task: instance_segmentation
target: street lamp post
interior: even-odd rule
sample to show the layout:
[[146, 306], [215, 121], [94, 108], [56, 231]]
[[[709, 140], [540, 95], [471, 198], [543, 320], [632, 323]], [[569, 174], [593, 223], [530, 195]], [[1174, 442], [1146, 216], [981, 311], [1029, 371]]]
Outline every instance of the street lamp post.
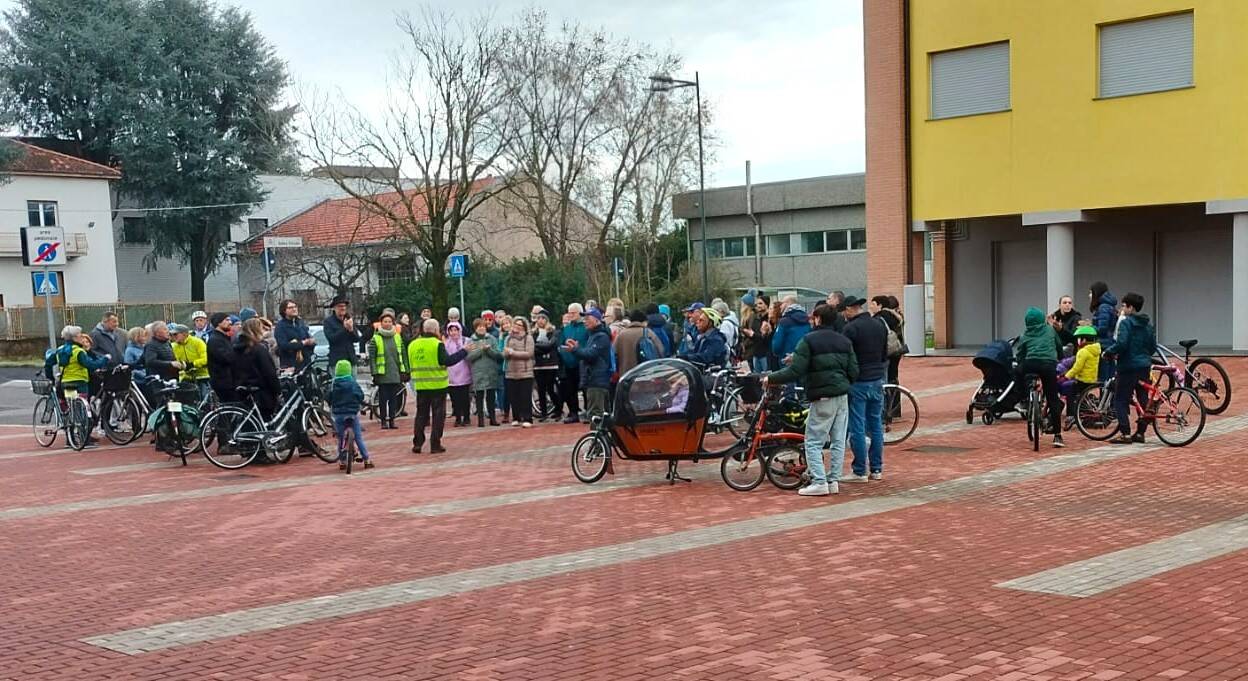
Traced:
[[703, 120], [700, 95], [700, 76], [696, 70], [694, 81], [675, 79], [667, 75], [655, 75], [650, 78], [652, 92], [665, 92], [686, 87], [694, 87], [697, 112], [698, 153], [699, 169], [699, 216], [701, 243], [702, 289], [702, 300], [709, 305], [709, 277], [708, 272], [705, 193], [704, 159]]

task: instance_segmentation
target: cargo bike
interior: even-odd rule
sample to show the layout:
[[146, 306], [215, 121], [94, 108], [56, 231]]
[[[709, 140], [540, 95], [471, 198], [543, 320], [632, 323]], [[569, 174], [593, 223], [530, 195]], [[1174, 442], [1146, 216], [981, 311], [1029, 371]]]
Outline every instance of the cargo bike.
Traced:
[[611, 412], [593, 420], [592, 430], [577, 441], [572, 452], [572, 469], [577, 480], [592, 484], [613, 471], [613, 460], [666, 461], [668, 483], [690, 480], [678, 474], [678, 463], [720, 459], [722, 477], [734, 489], [750, 489], [764, 479], [769, 447], [793, 440], [799, 448], [803, 438], [796, 433], [767, 434], [777, 442], [759, 438], [766, 411], [759, 409], [764, 398], [759, 375], [740, 375], [715, 369], [705, 370], [679, 359], [662, 359], [644, 363], [625, 373], [618, 382]]

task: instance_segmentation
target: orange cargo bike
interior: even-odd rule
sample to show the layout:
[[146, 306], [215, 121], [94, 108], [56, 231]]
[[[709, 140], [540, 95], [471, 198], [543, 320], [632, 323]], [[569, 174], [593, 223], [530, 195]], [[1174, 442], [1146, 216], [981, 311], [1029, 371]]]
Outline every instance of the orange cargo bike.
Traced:
[[[690, 480], [677, 473], [678, 462], [722, 459], [721, 472], [731, 486], [744, 475], [756, 475], [760, 482], [764, 476], [765, 456], [757, 456], [756, 432], [760, 423], [758, 405], [762, 400], [760, 377], [756, 375], [739, 375], [717, 370], [704, 371], [693, 364], [678, 359], [663, 359], [643, 363], [625, 374], [618, 382], [611, 413], [594, 418], [591, 431], [577, 440], [572, 453], [572, 470], [577, 479], [587, 483], [596, 482], [613, 469], [613, 459], [668, 462], [667, 479], [671, 483]], [[787, 434], [801, 441], [801, 435]]]

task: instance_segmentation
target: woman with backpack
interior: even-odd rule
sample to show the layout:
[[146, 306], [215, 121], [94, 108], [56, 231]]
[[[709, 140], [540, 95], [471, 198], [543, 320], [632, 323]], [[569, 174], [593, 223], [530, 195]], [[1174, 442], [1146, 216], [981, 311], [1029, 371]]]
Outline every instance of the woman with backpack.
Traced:
[[904, 318], [898, 309], [898, 302], [895, 297], [883, 295], [876, 295], [868, 302], [868, 309], [874, 318], [881, 319], [888, 329], [888, 365], [885, 383], [898, 385], [899, 365], [902, 357], [907, 351], [904, 341]]

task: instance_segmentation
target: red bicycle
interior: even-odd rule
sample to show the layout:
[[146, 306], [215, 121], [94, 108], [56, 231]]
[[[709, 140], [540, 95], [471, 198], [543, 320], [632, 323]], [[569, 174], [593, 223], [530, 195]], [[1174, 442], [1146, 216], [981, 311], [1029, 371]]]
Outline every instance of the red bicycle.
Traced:
[[755, 488], [766, 478], [779, 488], [789, 490], [798, 488], [804, 479], [806, 468], [803, 446], [805, 439], [803, 434], [791, 432], [767, 432], [768, 413], [777, 406], [782, 386], [769, 386], [764, 399], [751, 415], [748, 428], [736, 447], [721, 459], [721, 477], [730, 488], [737, 491], [749, 491]]
[[[1196, 391], [1183, 386], [1179, 368], [1172, 365], [1158, 365], [1153, 367], [1152, 381], [1139, 381], [1139, 386], [1146, 395], [1146, 404], [1142, 405], [1133, 394], [1131, 405], [1138, 419], [1151, 425], [1158, 438], [1167, 445], [1177, 447], [1184, 446], [1196, 440], [1204, 429], [1207, 410]], [[1076, 404], [1076, 426], [1083, 435], [1094, 441], [1108, 441], [1119, 429], [1114, 403], [1114, 393], [1118, 388], [1115, 378], [1104, 385], [1091, 385], [1081, 393]], [[1178, 385], [1167, 389], [1162, 388], [1163, 379]]]

